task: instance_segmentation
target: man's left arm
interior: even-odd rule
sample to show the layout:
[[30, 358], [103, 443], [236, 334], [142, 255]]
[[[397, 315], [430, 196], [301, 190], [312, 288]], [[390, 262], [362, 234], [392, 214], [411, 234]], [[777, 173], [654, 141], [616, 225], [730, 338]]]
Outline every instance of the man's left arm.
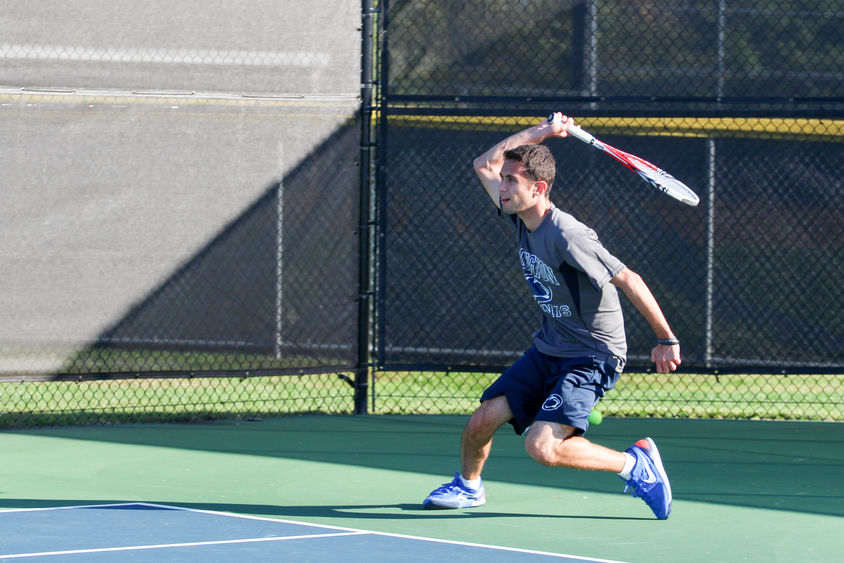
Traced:
[[[677, 340], [655, 298], [641, 276], [626, 267], [610, 280], [612, 284], [621, 289], [647, 321], [654, 331], [659, 340]], [[652, 349], [651, 358], [656, 365], [658, 373], [668, 373], [676, 370], [681, 361], [679, 344], [669, 345], [658, 344]]]

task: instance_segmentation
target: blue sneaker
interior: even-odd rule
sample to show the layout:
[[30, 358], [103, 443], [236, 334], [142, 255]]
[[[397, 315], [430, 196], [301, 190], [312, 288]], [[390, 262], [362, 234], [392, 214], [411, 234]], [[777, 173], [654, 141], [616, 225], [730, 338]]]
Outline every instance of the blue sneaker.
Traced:
[[655, 443], [651, 438], [645, 438], [638, 441], [625, 451], [636, 459], [630, 479], [626, 482], [625, 493], [629, 488], [633, 498], [641, 498], [652, 510], [658, 519], [667, 519], [671, 511], [672, 495], [668, 478], [662, 463], [661, 458]]
[[430, 493], [428, 497], [423, 501], [423, 508], [463, 508], [481, 506], [486, 502], [483, 484], [477, 489], [470, 489], [464, 486], [461, 480], [458, 472], [450, 483], [445, 483]]

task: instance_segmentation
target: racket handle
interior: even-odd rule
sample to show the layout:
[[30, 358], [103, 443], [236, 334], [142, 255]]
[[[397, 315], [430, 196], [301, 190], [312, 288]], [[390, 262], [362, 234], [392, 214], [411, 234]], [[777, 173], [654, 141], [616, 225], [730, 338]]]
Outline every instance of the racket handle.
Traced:
[[[594, 144], [596, 138], [584, 130], [579, 126], [572, 124], [567, 130], [568, 134], [580, 140], [585, 143], [590, 144]], [[549, 123], [553, 123], [556, 119], [556, 113], [551, 113], [547, 120]]]
[[572, 125], [568, 128], [567, 133], [585, 143], [590, 144], [594, 144], [596, 140], [594, 136], [584, 130], [580, 126]]

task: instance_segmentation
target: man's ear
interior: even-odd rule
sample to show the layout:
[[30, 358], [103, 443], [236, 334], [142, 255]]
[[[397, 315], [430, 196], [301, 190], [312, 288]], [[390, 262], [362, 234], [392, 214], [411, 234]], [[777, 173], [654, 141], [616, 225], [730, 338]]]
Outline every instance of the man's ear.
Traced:
[[543, 180], [539, 180], [534, 182], [533, 189], [534, 194], [541, 196], [543, 196], [547, 193], [548, 187], [548, 183]]

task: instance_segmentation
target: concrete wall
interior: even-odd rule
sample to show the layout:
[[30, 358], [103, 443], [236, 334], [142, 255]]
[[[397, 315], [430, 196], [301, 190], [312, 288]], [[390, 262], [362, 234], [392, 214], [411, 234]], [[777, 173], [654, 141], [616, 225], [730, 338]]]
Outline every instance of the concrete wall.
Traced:
[[[56, 369], [81, 347], [94, 342], [210, 244], [252, 206], [355, 119], [360, 75], [360, 5], [354, 2], [161, 0], [139, 3], [126, 0], [88, 0], [76, 2], [8, 0], [0, 13], [0, 290], [0, 372], [38, 372]], [[332, 163], [347, 182], [356, 177], [354, 145]], [[352, 204], [339, 226], [345, 238], [354, 236]]]

